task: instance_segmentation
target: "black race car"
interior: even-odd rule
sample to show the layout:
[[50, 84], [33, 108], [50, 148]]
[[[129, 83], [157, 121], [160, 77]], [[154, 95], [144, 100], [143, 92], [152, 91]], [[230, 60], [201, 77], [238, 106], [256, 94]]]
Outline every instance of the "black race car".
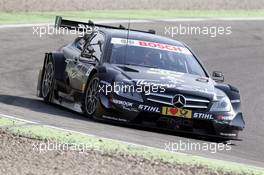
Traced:
[[45, 102], [55, 103], [77, 111], [89, 117], [93, 118], [140, 124], [148, 123], [157, 127], [178, 131], [190, 132], [229, 139], [237, 139], [239, 130], [243, 130], [245, 124], [240, 107], [240, 95], [238, 89], [228, 84], [223, 84], [224, 78], [222, 72], [213, 72], [212, 78], [208, 73], [198, 58], [184, 43], [156, 35], [154, 30], [144, 31], [134, 30], [120, 25], [119, 27], [95, 24], [90, 21], [86, 23], [67, 20], [57, 17], [55, 24], [57, 28], [62, 28], [83, 30], [89, 27], [94, 30], [81, 37], [77, 37], [74, 41], [59, 49], [45, 54], [44, 64], [39, 74], [38, 85], [38, 96], [43, 97]]

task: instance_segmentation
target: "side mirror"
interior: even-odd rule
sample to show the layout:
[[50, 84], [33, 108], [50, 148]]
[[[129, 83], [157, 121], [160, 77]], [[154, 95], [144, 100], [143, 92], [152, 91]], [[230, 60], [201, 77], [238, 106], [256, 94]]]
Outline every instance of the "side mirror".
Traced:
[[93, 47], [92, 46], [88, 46], [82, 51], [81, 56], [81, 57], [90, 58], [92, 58], [93, 54], [95, 51]]
[[217, 82], [221, 83], [224, 82], [224, 74], [222, 72], [218, 71], [214, 71], [212, 75], [212, 79]]

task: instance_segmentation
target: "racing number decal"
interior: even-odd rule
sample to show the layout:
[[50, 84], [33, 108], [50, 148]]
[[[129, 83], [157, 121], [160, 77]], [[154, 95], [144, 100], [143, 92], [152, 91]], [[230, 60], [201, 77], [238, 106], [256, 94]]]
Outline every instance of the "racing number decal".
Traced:
[[190, 110], [183, 109], [179, 108], [167, 107], [162, 107], [162, 115], [174, 116], [177, 117], [188, 118], [192, 118], [192, 111]]

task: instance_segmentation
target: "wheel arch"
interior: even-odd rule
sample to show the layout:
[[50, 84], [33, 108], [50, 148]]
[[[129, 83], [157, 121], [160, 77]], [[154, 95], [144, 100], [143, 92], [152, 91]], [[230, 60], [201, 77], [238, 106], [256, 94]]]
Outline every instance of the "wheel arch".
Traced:
[[37, 90], [37, 96], [39, 97], [43, 97], [41, 89], [43, 77], [44, 75], [44, 71], [47, 64], [50, 58], [50, 53], [45, 53], [45, 54], [42, 66], [40, 70], [39, 71], [38, 79]]
[[85, 89], [84, 94], [85, 92], [92, 77], [97, 73], [98, 73], [97, 69], [95, 67], [93, 69], [92, 67], [91, 73], [90, 71], [88, 78], [87, 76], [86, 86], [85, 84]]
[[86, 94], [88, 89], [89, 83], [90, 83], [92, 79], [98, 71], [97, 70], [94, 66], [89, 73], [89, 76], [88, 74], [87, 79], [85, 87], [83, 90], [83, 94], [81, 99], [82, 109], [82, 110], [87, 117], [91, 118], [94, 116], [89, 114], [86, 113], [86, 108], [85, 110], [86, 106], [86, 101], [85, 103], [86, 98]]
[[52, 60], [52, 61], [54, 65], [55, 76], [55, 80], [58, 80], [63, 81], [64, 79], [64, 74], [66, 66], [65, 58], [62, 52], [50, 52], [52, 53], [48, 53], [48, 61], [51, 60]]
[[42, 67], [39, 72], [38, 78], [37, 91], [37, 96], [39, 97], [43, 97], [41, 89], [43, 77], [44, 76], [44, 72], [45, 68], [49, 61], [53, 61], [52, 62], [54, 66], [55, 78], [55, 80], [61, 80], [63, 79], [65, 67], [66, 67], [65, 58], [63, 54], [64, 53], [58, 52], [48, 52], [50, 53], [45, 53], [44, 59]]

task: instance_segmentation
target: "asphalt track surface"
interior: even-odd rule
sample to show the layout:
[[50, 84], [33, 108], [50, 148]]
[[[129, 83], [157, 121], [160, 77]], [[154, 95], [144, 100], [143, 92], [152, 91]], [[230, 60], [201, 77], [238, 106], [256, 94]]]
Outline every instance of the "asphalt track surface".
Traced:
[[[33, 31], [32, 27], [18, 28], [1, 28], [0, 31], [0, 99], [0, 113], [16, 116], [25, 119], [41, 123], [91, 134], [108, 138], [150, 146], [164, 149], [166, 144], [170, 143], [212, 143], [213, 140], [209, 140], [189, 135], [184, 135], [176, 133], [170, 133], [149, 129], [145, 129], [138, 127], [127, 127], [122, 125], [110, 124], [90, 120], [76, 113], [54, 105], [48, 105], [42, 102], [42, 100], [36, 97], [36, 91], [38, 71], [42, 64], [44, 53], [69, 42], [75, 37], [71, 36], [61, 36], [55, 35], [40, 37], [33, 35]], [[264, 108], [264, 47], [264, 21], [260, 20], [252, 21], [216, 21], [172, 22], [153, 21], [148, 23], [135, 23], [130, 26], [134, 28], [145, 29], [152, 28], [156, 30], [158, 34], [164, 35], [164, 31], [165, 26], [180, 26], [178, 24], [196, 26], [231, 26], [232, 34], [228, 35], [213, 37], [202, 35], [180, 35], [174, 38], [185, 42], [192, 48], [204, 63], [210, 72], [214, 70], [220, 70], [225, 73], [226, 81], [239, 88], [241, 92], [242, 97], [244, 117], [246, 122], [246, 129], [239, 135], [244, 141], [232, 141], [232, 149], [229, 151], [219, 151], [216, 153], [210, 153], [214, 151], [198, 151], [192, 150], [182, 151], [192, 154], [212, 158], [226, 160], [264, 167], [264, 118], [263, 114]]]

